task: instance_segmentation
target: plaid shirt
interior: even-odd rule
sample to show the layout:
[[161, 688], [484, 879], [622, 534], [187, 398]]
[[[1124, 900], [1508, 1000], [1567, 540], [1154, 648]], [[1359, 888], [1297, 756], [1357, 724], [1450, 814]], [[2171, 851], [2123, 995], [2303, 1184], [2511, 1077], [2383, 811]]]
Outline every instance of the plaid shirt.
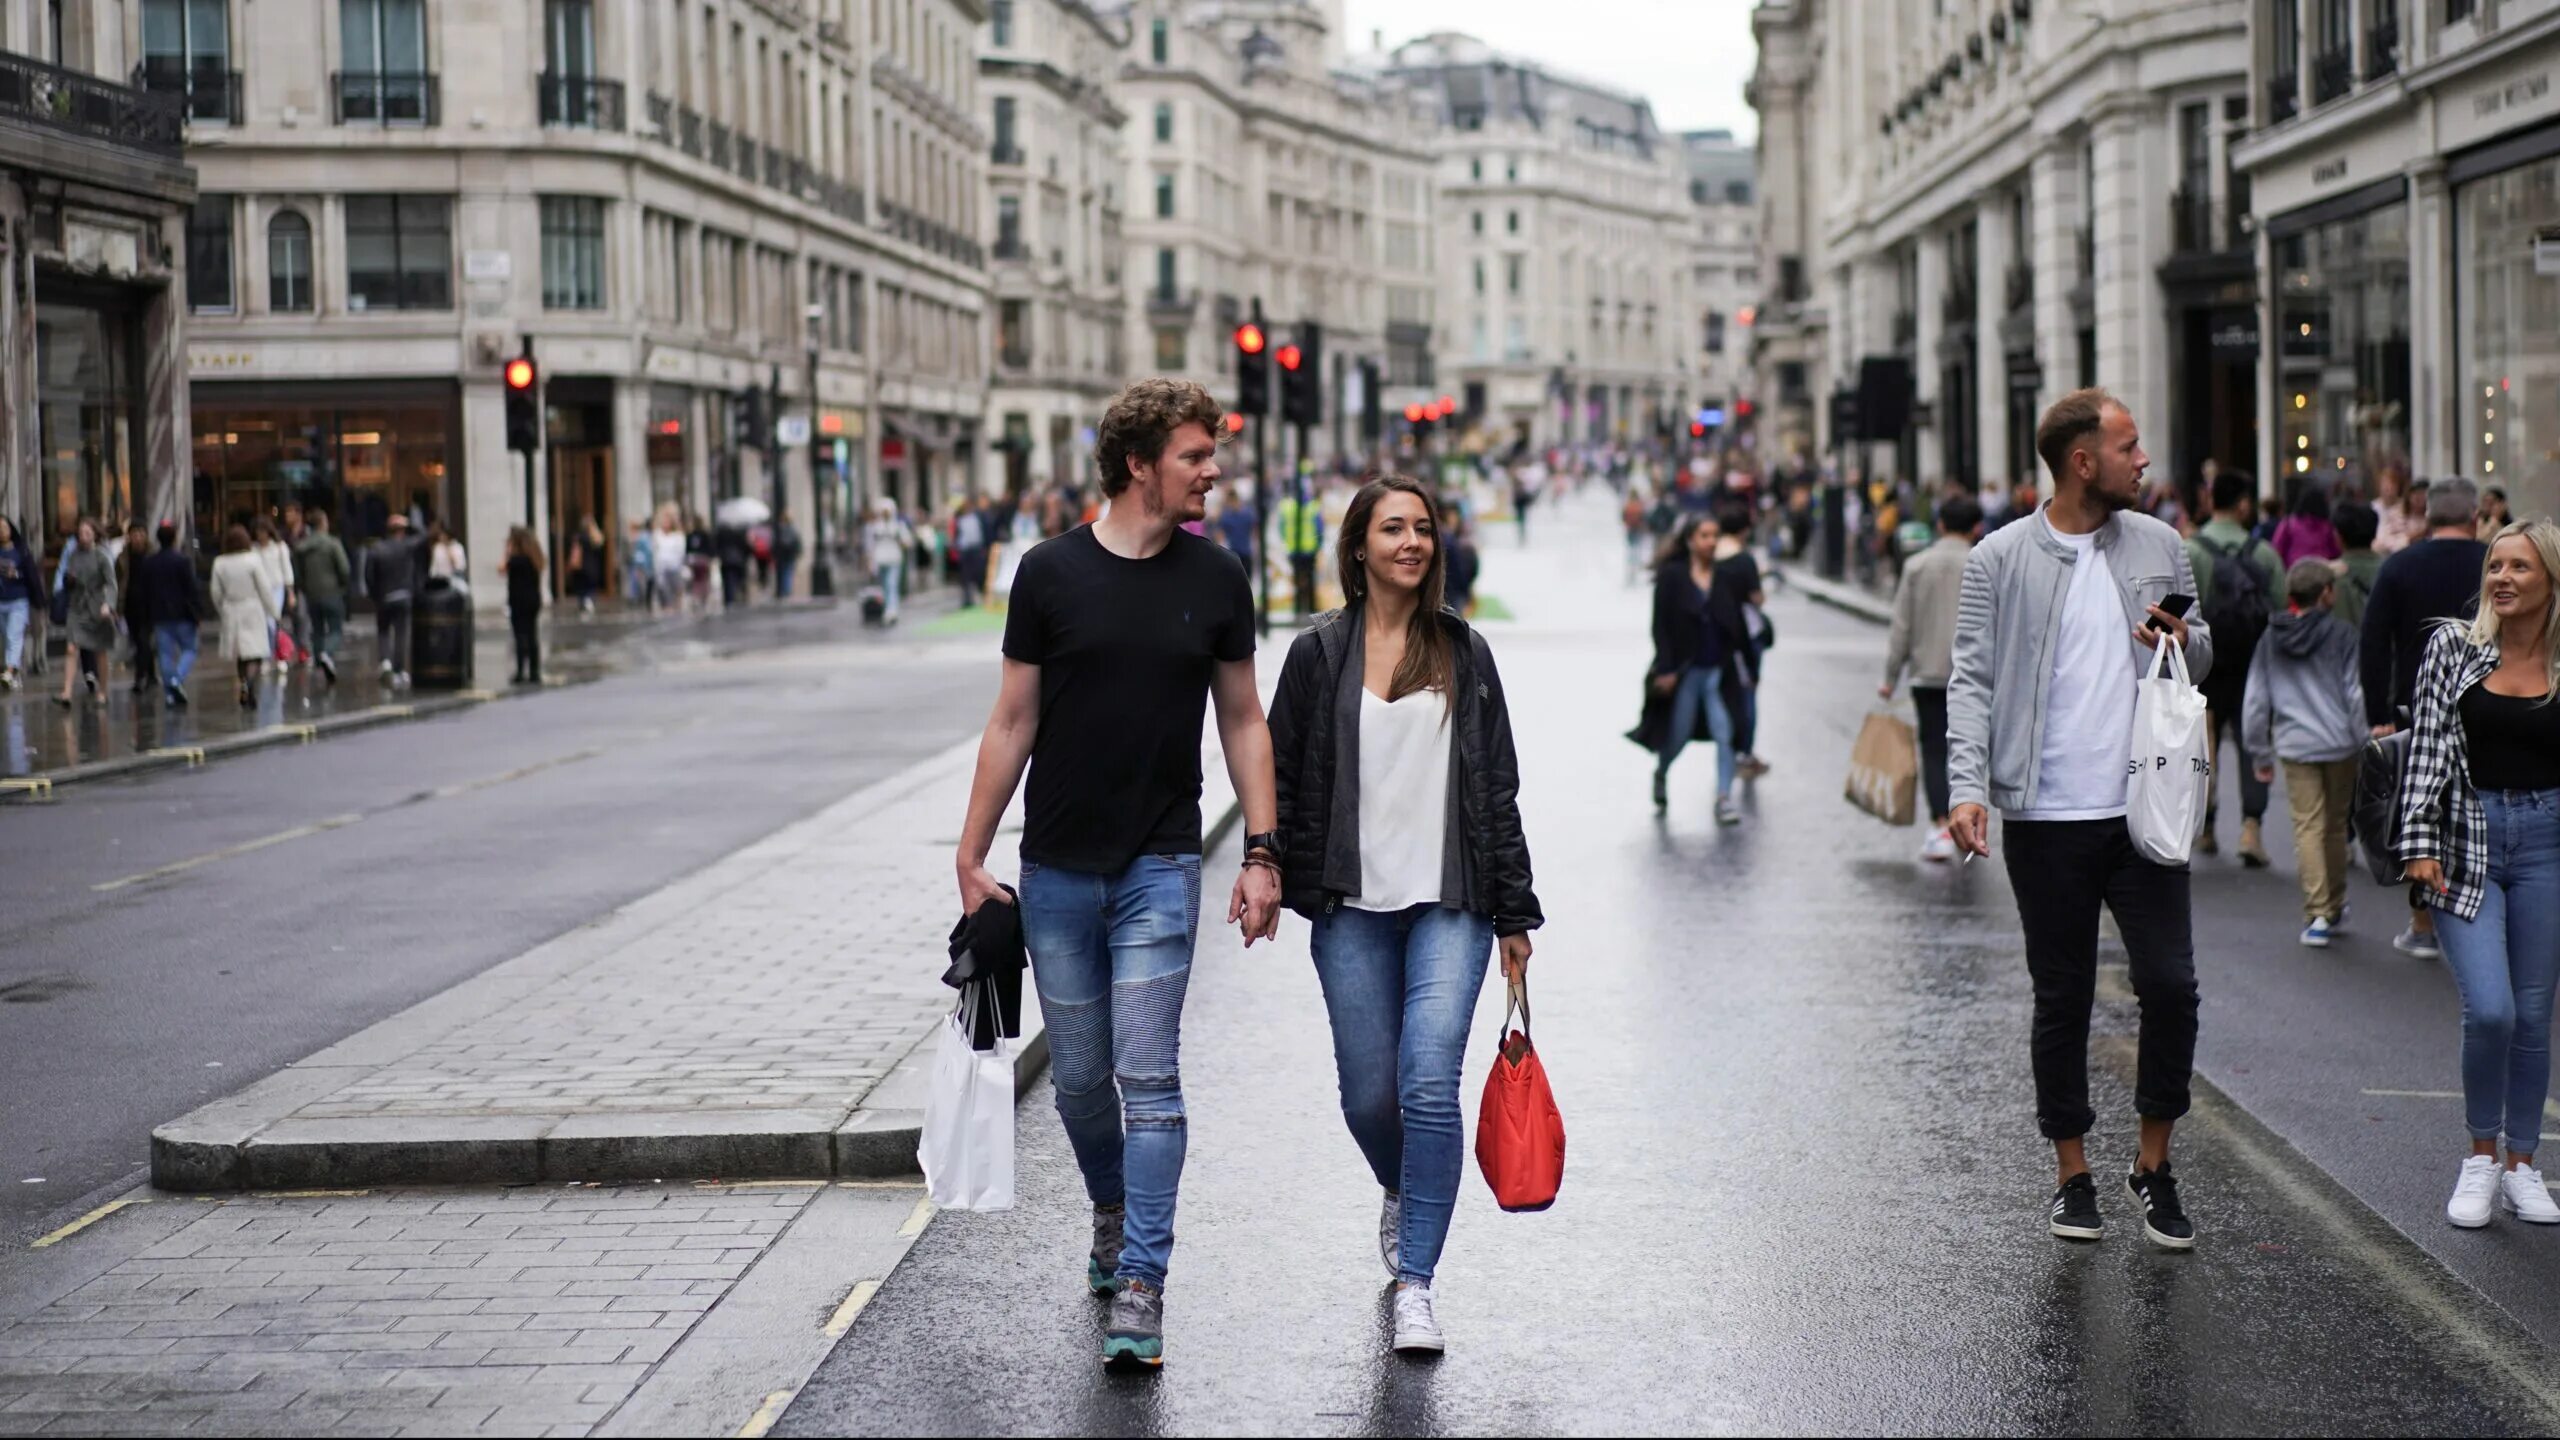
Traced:
[[2474, 645], [2462, 628], [2445, 624], [2429, 637], [2415, 685], [2413, 736], [2399, 783], [2397, 852], [2402, 861], [2437, 860], [2443, 865], [2448, 889], [2440, 894], [2420, 886], [2420, 899], [2469, 920], [2477, 918], [2484, 900], [2489, 848], [2486, 815], [2469, 781], [2466, 741], [2458, 705], [2462, 696], [2496, 669], [2501, 658], [2497, 644]]

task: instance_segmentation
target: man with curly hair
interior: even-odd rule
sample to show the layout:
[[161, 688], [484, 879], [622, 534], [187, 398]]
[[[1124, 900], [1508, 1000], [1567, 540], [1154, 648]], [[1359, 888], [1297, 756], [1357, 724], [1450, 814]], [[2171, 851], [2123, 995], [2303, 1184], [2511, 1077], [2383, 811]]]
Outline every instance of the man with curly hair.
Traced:
[[[1095, 447], [1105, 515], [1026, 552], [1009, 598], [1001, 689], [982, 742], [956, 864], [963, 910], [1016, 902], [1049, 1040], [1056, 1101], [1095, 1209], [1087, 1287], [1112, 1301], [1102, 1355], [1107, 1366], [1152, 1370], [1162, 1363], [1162, 1303], [1187, 1132], [1178, 1069], [1179, 1025], [1198, 922], [1202, 858], [1200, 740], [1209, 700], [1249, 835], [1228, 918], [1252, 941], [1275, 935], [1279, 883], [1273, 755], [1254, 673], [1255, 613], [1244, 570], [1233, 555], [1181, 526], [1204, 518], [1206, 497], [1218, 480], [1222, 410], [1205, 389], [1190, 382], [1149, 378], [1126, 388], [1107, 410]], [[1029, 773], [1018, 898], [993, 879], [984, 862], [1027, 762]]]

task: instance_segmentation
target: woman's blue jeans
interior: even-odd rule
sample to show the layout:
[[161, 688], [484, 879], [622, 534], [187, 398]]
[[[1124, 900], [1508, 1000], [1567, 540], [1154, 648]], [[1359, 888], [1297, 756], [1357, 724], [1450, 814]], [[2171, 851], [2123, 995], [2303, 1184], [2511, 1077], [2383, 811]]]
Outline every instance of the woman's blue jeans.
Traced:
[[1198, 923], [1202, 862], [1195, 856], [1141, 856], [1115, 877], [1023, 863], [1019, 896], [1023, 929], [1048, 1038], [1056, 1103], [1094, 1205], [1125, 1205], [1124, 1248], [1117, 1276], [1162, 1289], [1170, 1259], [1177, 1194], [1186, 1151], [1186, 1119], [1178, 1068], [1180, 1022]]
[[2550, 1044], [2556, 978], [2560, 978], [2560, 791], [2480, 791], [2488, 838], [2485, 895], [2479, 916], [2469, 921], [2449, 911], [2438, 912], [2438, 935], [2463, 1000], [2462, 1072], [2467, 1122], [2474, 1140], [2496, 1140], [2503, 1129], [2508, 1152], [2526, 1156], [2538, 1150], [2551, 1071]]
[[1423, 1285], [1431, 1282], [1446, 1239], [1463, 1170], [1464, 1142], [1460, 1084], [1466, 1040], [1494, 941], [1490, 918], [1443, 906], [1425, 905], [1387, 914], [1340, 908], [1314, 922], [1312, 949], [1333, 1032], [1342, 1108], [1350, 1129], [1380, 1186], [1402, 1196], [1398, 1278]]
[[30, 602], [24, 599], [0, 602], [0, 645], [5, 645], [5, 656], [0, 658], [0, 668], [11, 670], [19, 669], [31, 612]]
[[1670, 729], [1657, 763], [1658, 773], [1666, 773], [1695, 732], [1702, 709], [1717, 750], [1717, 793], [1720, 798], [1732, 793], [1739, 761], [1734, 720], [1722, 694], [1722, 667], [1692, 666], [1681, 673], [1671, 703]]

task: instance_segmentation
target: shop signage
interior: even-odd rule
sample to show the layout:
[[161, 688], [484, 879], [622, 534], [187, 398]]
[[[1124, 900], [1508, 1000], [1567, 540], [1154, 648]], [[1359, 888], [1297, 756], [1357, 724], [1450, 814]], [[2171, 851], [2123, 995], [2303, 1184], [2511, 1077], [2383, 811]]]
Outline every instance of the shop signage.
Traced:
[[512, 278], [512, 253], [504, 250], [468, 250], [465, 255], [465, 276], [468, 281], [504, 282]]
[[776, 423], [776, 442], [785, 448], [807, 445], [811, 434], [811, 425], [808, 416], [795, 414], [781, 416]]
[[2313, 185], [2325, 185], [2344, 178], [2349, 168], [2347, 156], [2339, 156], [2333, 159], [2316, 165], [2312, 172]]
[[906, 443], [902, 438], [892, 437], [883, 440], [881, 444], [881, 460], [884, 465], [902, 463], [906, 457]]
[[2546, 70], [2511, 82], [2502, 87], [2484, 92], [2473, 97], [2473, 113], [2475, 118], [2486, 118], [2542, 100], [2549, 94], [2551, 74]]
[[2254, 359], [2259, 352], [2260, 338], [2256, 315], [2245, 311], [2218, 312], [2212, 318], [2209, 336], [2211, 350], [2216, 356], [2231, 359]]

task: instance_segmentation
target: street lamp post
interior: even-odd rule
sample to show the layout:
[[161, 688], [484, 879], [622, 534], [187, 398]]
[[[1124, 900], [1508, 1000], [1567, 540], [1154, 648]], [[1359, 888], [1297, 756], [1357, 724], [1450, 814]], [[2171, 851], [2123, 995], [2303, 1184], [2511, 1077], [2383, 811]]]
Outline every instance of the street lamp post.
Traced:
[[812, 598], [829, 598], [835, 594], [827, 527], [830, 493], [837, 487], [821, 482], [823, 436], [819, 418], [819, 327], [825, 312], [823, 306], [811, 305], [806, 312], [809, 332], [807, 367], [810, 414], [809, 455], [812, 483], [814, 546], [810, 590]]

